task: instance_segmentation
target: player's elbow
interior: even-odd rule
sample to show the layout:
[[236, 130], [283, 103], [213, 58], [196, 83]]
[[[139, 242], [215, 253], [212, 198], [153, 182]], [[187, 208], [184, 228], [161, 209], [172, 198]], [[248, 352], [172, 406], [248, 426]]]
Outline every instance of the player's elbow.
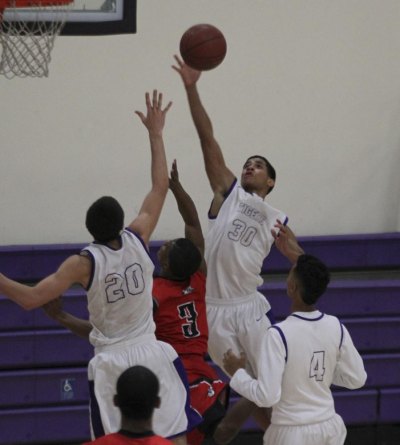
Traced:
[[255, 402], [258, 407], [270, 407], [274, 405], [279, 402], [281, 394], [281, 392], [279, 391], [272, 391], [260, 390], [255, 398], [254, 402]]
[[36, 309], [42, 305], [38, 304], [33, 299], [31, 300], [25, 300], [17, 303], [24, 309], [24, 310], [29, 311]]
[[360, 374], [359, 378], [354, 381], [354, 384], [353, 389], [357, 389], [362, 387], [365, 385], [367, 378], [367, 374], [364, 369], [364, 372]]

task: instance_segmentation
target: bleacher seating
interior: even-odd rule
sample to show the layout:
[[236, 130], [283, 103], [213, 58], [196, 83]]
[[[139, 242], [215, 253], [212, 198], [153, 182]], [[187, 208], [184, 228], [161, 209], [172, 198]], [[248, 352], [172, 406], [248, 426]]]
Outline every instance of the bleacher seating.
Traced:
[[[326, 262], [333, 273], [331, 285], [318, 306], [321, 310], [338, 316], [349, 330], [364, 359], [368, 377], [365, 387], [355, 392], [334, 388], [335, 406], [348, 425], [394, 424], [400, 421], [400, 233], [371, 235], [319, 237], [304, 237], [299, 240], [306, 251], [318, 256]], [[46, 316], [42, 310], [25, 311], [4, 297], [0, 297], [0, 445], [68, 443], [79, 443], [89, 438], [88, 395], [86, 366], [93, 353], [90, 345], [58, 325]], [[0, 272], [23, 283], [33, 283], [54, 271], [67, 256], [79, 252], [81, 244], [0, 247]], [[266, 283], [260, 288], [270, 302], [279, 321], [289, 313], [289, 303], [284, 286], [289, 263], [274, 249], [262, 267]], [[83, 289], [72, 287], [64, 297], [65, 309], [79, 317], [87, 317], [86, 299]], [[155, 261], [160, 242], [152, 242], [151, 255]], [[250, 421], [243, 427], [251, 431], [256, 426]]]

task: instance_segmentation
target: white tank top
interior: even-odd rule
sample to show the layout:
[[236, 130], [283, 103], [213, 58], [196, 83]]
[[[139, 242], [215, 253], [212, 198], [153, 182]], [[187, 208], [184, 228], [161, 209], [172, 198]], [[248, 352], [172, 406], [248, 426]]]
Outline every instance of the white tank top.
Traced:
[[115, 250], [105, 245], [98, 243], [92, 243], [81, 252], [88, 252], [92, 260], [92, 276], [87, 290], [88, 308], [91, 323], [93, 327], [90, 336], [90, 341], [95, 347], [113, 344], [155, 332], [152, 310], [152, 294], [154, 265], [144, 244], [140, 237], [125, 228], [121, 235], [121, 248]]
[[278, 218], [284, 224], [287, 220], [287, 215], [269, 205], [259, 196], [245, 191], [235, 180], [222, 205], [216, 218], [209, 218], [209, 228], [205, 241], [205, 256], [207, 264], [207, 286], [206, 296], [210, 299], [240, 299], [255, 294], [258, 288], [264, 281], [260, 275], [263, 262], [269, 253], [274, 241], [271, 231]]

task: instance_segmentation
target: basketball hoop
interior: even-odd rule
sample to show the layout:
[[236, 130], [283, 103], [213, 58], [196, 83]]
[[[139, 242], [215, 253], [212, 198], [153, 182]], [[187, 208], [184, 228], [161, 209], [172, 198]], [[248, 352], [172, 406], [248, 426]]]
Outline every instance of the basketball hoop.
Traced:
[[[60, 33], [66, 21], [68, 11], [74, 0], [0, 0], [0, 42], [2, 49], [0, 64], [0, 73], [8, 78], [18, 77], [48, 77], [48, 68], [55, 39]], [[29, 20], [22, 18], [21, 13], [29, 11]]]

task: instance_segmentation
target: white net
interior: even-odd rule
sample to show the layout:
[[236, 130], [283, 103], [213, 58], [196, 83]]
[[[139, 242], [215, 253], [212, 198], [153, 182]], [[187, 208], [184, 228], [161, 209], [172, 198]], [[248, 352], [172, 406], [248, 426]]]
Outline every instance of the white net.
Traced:
[[[26, 18], [26, 8], [20, 8], [16, 7], [17, 0], [8, 0], [6, 8], [0, 18], [0, 43], [2, 47], [0, 66], [0, 73], [8, 78], [19, 77], [47, 77], [49, 72], [49, 65], [55, 39], [60, 33], [66, 21], [68, 12], [73, 2], [67, 3], [59, 3], [55, 0], [53, 4], [42, 4], [40, 0], [32, 1], [32, 5], [29, 9], [29, 22]], [[25, 11], [25, 17], [21, 16]]]

